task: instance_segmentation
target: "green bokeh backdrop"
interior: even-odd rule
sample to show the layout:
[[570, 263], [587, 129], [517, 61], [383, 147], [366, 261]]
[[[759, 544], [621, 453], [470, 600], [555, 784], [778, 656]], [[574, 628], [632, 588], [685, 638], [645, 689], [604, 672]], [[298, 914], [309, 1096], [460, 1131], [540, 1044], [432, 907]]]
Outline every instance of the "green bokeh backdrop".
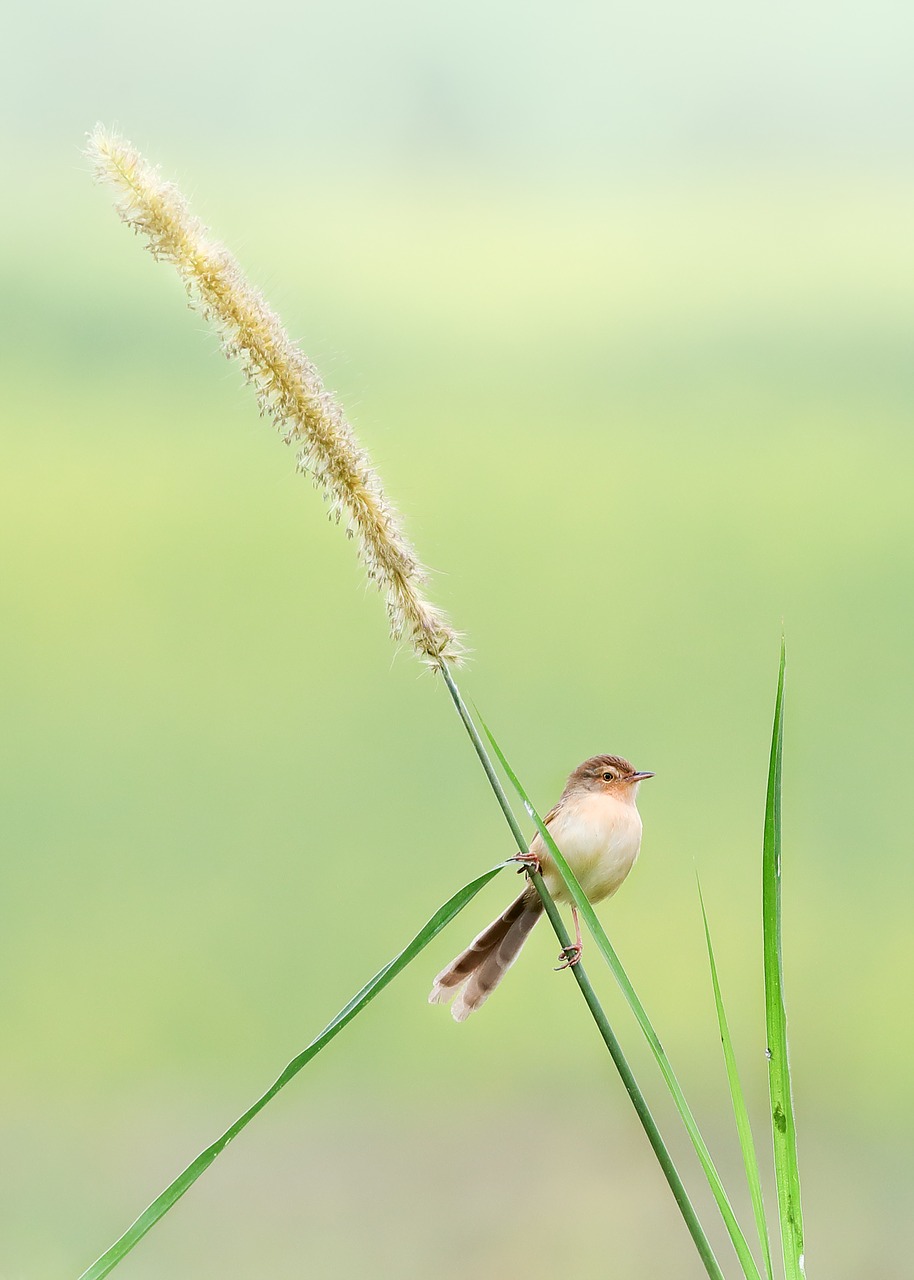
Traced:
[[[104, 93], [54, 89], [53, 60], [41, 63], [47, 110], [9, 138], [23, 176], [0, 255], [7, 309], [0, 513], [2, 771], [0, 1129], [0, 1276], [75, 1276], [203, 1144], [218, 1133], [455, 888], [510, 850], [510, 842], [444, 691], [386, 638], [384, 613], [347, 544], [172, 279], [130, 240], [78, 155], [81, 133], [104, 111], [189, 185], [199, 211], [233, 247], [344, 402], [435, 575], [433, 588], [475, 651], [463, 678], [537, 802], [548, 807], [571, 767], [593, 751], [621, 751], [658, 776], [643, 788], [644, 852], [633, 878], [601, 914], [664, 1039], [743, 1209], [694, 883], [700, 869], [754, 1116], [765, 1122], [759, 882], [765, 772], [781, 625], [789, 646], [785, 811], [786, 965], [811, 1274], [874, 1278], [908, 1274], [912, 948], [910, 829], [914, 400], [914, 177], [895, 156], [871, 167], [811, 142], [812, 166], [778, 151], [739, 164], [658, 144], [639, 168], [587, 139], [561, 174], [499, 115], [506, 168], [428, 109], [421, 135], [365, 123], [393, 141], [387, 166], [349, 116], [316, 125], [319, 166], [289, 119], [265, 137], [187, 106], [179, 135], [171, 103], [158, 130], [152, 54], [124, 93], [140, 119], [133, 131], [108, 60], [93, 54]], [[550, 972], [555, 942], [542, 932], [485, 1013], [461, 1029], [424, 1001], [433, 974], [517, 887], [508, 872], [257, 1121], [123, 1266], [123, 1276], [537, 1277], [701, 1274], [663, 1183], [569, 981]], [[614, 989], [595, 961], [591, 968], [664, 1120], [662, 1090]], [[456, 64], [447, 101], [476, 103], [470, 70]], [[671, 1119], [671, 1141], [704, 1208], [699, 1178]], [[525, 84], [533, 120], [559, 90]]]

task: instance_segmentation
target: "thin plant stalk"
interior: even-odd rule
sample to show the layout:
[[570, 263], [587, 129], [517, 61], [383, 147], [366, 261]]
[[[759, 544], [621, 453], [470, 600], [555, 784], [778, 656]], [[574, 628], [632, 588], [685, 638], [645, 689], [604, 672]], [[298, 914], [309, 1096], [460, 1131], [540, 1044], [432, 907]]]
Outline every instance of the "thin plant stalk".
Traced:
[[617, 981], [649, 1045], [698, 1157], [747, 1280], [762, 1280], [757, 1265], [733, 1210], [722, 1181], [670, 1062], [653, 1026], [592, 906], [580, 886], [573, 872], [526, 793], [488, 728], [483, 724], [493, 750], [545, 842], [573, 900]]
[[786, 1280], [802, 1280], [805, 1275], [804, 1236], [796, 1135], [788, 1055], [786, 1007], [784, 1003], [781, 912], [781, 857], [782, 847], [781, 786], [786, 648], [782, 638], [767, 788], [763, 849], [763, 949], [769, 1089], [775, 1174], [783, 1256]]
[[[723, 1280], [723, 1274], [660, 1132], [581, 962], [571, 967], [582, 994], [625, 1087], [708, 1274], [714, 1280]], [[445, 683], [517, 844], [519, 852], [525, 852], [528, 844], [514, 814], [485, 746], [450, 670], [444, 663], [441, 668]], [[530, 876], [563, 951], [571, 946], [571, 941], [558, 909], [541, 876], [536, 871], [529, 871]]]

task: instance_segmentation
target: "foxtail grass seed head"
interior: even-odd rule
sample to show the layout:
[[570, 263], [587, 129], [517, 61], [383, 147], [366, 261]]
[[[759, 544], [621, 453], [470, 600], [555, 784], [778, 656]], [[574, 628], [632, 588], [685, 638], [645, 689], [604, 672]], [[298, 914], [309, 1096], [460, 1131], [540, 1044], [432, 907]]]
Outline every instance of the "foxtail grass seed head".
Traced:
[[286, 442], [299, 444], [298, 469], [311, 477], [330, 504], [331, 518], [345, 523], [347, 535], [355, 539], [368, 576], [385, 595], [391, 634], [396, 639], [408, 638], [420, 658], [433, 668], [459, 661], [464, 649], [445, 615], [423, 597], [428, 575], [405, 535], [400, 516], [388, 500], [367, 455], [333, 396], [326, 390], [316, 369], [288, 336], [279, 319], [245, 278], [236, 260], [191, 212], [184, 196], [126, 140], [97, 125], [86, 148], [98, 180], [115, 188], [117, 214], [137, 233], [143, 235], [154, 258], [172, 263], [184, 282], [191, 305], [216, 327], [225, 355], [238, 361], [246, 381], [254, 387], [261, 415], [270, 417]]

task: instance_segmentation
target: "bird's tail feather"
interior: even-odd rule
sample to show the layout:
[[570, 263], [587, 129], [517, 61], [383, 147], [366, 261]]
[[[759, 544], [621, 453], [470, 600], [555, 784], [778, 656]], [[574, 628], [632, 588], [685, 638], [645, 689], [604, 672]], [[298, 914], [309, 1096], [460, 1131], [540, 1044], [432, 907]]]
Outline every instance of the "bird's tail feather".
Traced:
[[541, 900], [532, 886], [528, 886], [504, 913], [483, 930], [466, 949], [436, 977], [429, 999], [429, 1003], [445, 1003], [456, 995], [451, 1014], [460, 1023], [482, 1005], [504, 976], [517, 957], [530, 931], [543, 911]]

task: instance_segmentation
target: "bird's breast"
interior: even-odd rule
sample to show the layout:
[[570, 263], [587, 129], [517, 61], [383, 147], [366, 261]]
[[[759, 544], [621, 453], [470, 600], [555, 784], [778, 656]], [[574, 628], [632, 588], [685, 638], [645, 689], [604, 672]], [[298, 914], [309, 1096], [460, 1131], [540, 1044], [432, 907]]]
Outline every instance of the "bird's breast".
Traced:
[[[642, 825], [640, 816], [634, 804], [602, 794], [575, 799], [564, 805], [550, 824], [550, 832], [590, 901], [597, 902], [609, 896], [617, 890], [633, 866], [640, 848]], [[535, 850], [541, 859], [547, 887], [558, 901], [570, 901], [569, 896], [549, 854], [537, 837]]]

